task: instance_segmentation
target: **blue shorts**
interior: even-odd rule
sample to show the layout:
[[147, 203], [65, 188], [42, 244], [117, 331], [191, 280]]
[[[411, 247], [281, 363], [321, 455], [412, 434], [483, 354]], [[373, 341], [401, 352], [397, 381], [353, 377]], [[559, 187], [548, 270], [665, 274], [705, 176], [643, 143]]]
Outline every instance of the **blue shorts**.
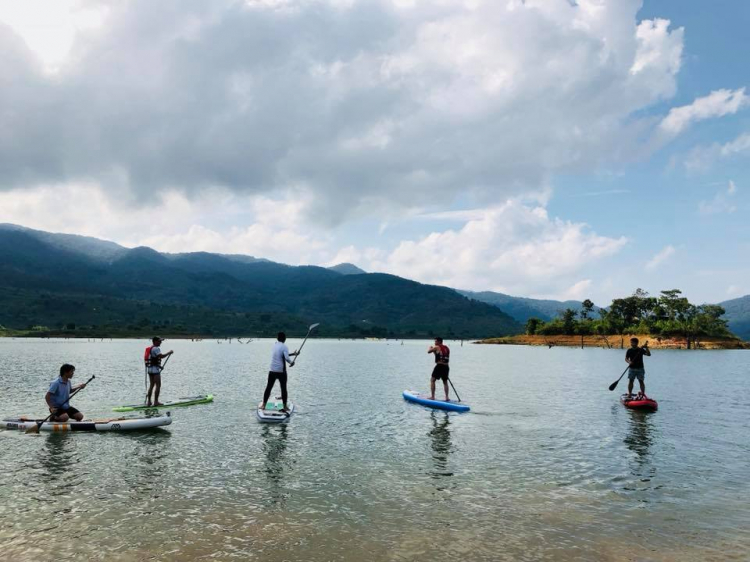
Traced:
[[628, 374], [628, 379], [633, 382], [636, 378], [643, 383], [645, 375], [645, 369], [640, 369], [630, 367]]

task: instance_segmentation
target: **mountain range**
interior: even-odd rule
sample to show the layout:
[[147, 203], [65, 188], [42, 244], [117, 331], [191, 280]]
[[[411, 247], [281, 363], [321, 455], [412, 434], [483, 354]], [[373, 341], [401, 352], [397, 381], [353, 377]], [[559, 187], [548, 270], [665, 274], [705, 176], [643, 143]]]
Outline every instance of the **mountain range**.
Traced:
[[[433, 337], [466, 338], [509, 335], [522, 332], [524, 323], [532, 316], [547, 321], [566, 309], [581, 310], [581, 302], [533, 299], [489, 291], [475, 292], [423, 284], [389, 274], [368, 273], [348, 262], [327, 268], [312, 266], [291, 266], [245, 255], [199, 252], [170, 254], [143, 247], [127, 248], [112, 242], [79, 235], [51, 233], [8, 224], [0, 224], [0, 326], [21, 330], [84, 330], [116, 334], [160, 331], [171, 333], [233, 335], [240, 333], [270, 335], [285, 325], [287, 331], [321, 321], [321, 336]], [[722, 303], [731, 330], [744, 339], [750, 339], [750, 295]]]

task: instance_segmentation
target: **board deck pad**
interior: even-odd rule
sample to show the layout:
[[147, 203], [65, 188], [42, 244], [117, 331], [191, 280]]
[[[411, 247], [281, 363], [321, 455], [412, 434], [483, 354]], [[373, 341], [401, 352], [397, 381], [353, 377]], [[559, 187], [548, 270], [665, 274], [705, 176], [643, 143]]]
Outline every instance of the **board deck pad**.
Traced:
[[168, 401], [159, 406], [148, 406], [142, 403], [115, 407], [112, 411], [120, 412], [124, 412], [140, 410], [151, 410], [178, 407], [182, 407], [213, 402], [214, 396], [211, 394], [188, 397], [182, 397], [172, 401]]

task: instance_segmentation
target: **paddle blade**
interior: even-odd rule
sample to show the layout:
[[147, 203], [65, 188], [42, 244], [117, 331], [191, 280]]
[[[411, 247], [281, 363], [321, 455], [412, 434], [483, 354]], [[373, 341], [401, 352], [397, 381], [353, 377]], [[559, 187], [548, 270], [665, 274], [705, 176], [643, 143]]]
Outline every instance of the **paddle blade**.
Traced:
[[617, 386], [619, 382], [619, 379], [613, 383], [609, 386], [609, 390], [612, 391], [614, 391]]
[[316, 328], [321, 324], [319, 323], [315, 323], [309, 327], [309, 331], [311, 331]]
[[26, 429], [25, 432], [27, 434], [39, 434], [41, 424], [37, 423], [35, 423], [35, 425], [31, 427]]

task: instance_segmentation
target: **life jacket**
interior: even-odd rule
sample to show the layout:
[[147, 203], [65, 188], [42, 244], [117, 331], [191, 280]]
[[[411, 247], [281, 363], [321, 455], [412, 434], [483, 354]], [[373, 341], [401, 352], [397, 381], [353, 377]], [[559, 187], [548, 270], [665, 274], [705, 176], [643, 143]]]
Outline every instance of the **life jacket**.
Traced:
[[151, 352], [154, 346], [150, 346], [145, 349], [144, 355], [144, 359], [145, 367], [150, 367], [154, 366], [159, 367], [161, 362], [159, 358], [153, 357], [152, 356]]
[[444, 345], [440, 344], [437, 346], [439, 350], [435, 352], [435, 362], [439, 364], [448, 364], [449, 362], [450, 351], [448, 347]]

